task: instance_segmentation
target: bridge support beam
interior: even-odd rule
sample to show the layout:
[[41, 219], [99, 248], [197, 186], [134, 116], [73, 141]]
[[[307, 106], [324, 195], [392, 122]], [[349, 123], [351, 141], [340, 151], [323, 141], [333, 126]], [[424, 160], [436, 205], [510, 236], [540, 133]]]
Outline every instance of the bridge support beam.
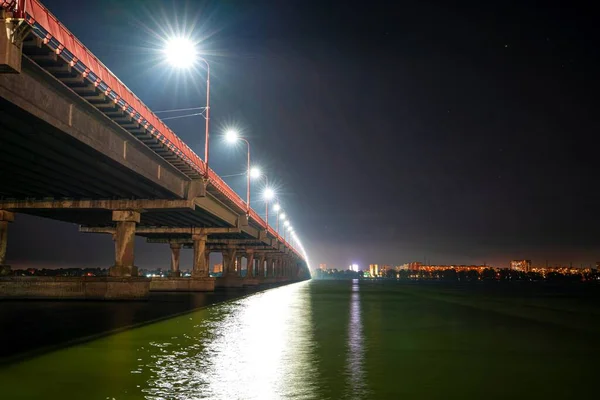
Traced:
[[181, 277], [180, 266], [180, 261], [181, 243], [170, 243], [171, 255], [171, 270], [169, 274], [172, 277]]
[[11, 212], [0, 210], [0, 276], [9, 275], [11, 270], [10, 266], [5, 264], [7, 248], [8, 230], [8, 224], [14, 221], [14, 214]]
[[112, 220], [116, 222], [116, 229], [114, 237], [115, 243], [115, 265], [110, 268], [109, 272], [110, 276], [117, 277], [121, 277], [138, 276], [138, 271], [134, 264], [134, 244], [136, 224], [140, 222], [140, 212], [128, 210], [126, 211], [113, 211], [112, 216]]

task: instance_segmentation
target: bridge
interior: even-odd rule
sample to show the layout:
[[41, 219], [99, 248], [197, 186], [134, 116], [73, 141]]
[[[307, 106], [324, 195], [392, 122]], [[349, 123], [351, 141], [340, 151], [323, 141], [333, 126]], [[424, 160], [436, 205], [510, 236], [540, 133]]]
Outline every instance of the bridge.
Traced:
[[[115, 260], [108, 277], [55, 279], [0, 277], [0, 297], [145, 298], [150, 290], [210, 291], [217, 287], [232, 287], [294, 281], [310, 277], [304, 252], [293, 245], [270, 226], [248, 205], [37, 0], [0, 0], [0, 227], [0, 265], [5, 276], [11, 270], [5, 263], [9, 224], [13, 222], [15, 213], [22, 213], [80, 224], [80, 232], [112, 235], [115, 245]], [[146, 237], [148, 242], [169, 244], [171, 251], [171, 277], [152, 280], [139, 276], [134, 256], [134, 239], [136, 235]], [[182, 247], [192, 247], [194, 253], [191, 279], [180, 277], [179, 255]], [[211, 252], [221, 252], [223, 256], [223, 277], [210, 277], [208, 257]], [[246, 259], [246, 273], [242, 276], [242, 257]]]

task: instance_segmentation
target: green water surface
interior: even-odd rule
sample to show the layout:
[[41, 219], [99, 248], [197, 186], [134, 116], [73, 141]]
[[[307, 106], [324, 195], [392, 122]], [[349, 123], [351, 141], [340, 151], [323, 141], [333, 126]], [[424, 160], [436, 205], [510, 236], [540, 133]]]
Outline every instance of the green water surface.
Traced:
[[528, 289], [513, 291], [468, 287], [349, 281], [341, 282], [309, 281], [270, 290], [210, 307], [181, 316], [108, 336], [3, 367], [0, 371], [0, 399], [321, 399], [504, 399], [515, 398], [578, 399], [599, 398], [595, 384], [600, 374], [600, 313], [596, 297], [538, 293]]

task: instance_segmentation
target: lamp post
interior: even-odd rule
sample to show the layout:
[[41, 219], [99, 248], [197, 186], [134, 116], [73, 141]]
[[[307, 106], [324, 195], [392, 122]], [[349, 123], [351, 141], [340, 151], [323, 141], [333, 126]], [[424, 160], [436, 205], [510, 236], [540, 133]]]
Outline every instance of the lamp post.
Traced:
[[198, 56], [195, 45], [192, 41], [184, 37], [174, 37], [167, 40], [163, 51], [168, 62], [177, 68], [187, 69], [192, 66], [198, 61], [203, 62], [206, 67], [207, 76], [206, 85], [206, 99], [205, 132], [205, 149], [204, 160], [206, 169], [205, 172], [205, 177], [208, 177], [209, 165], [209, 132], [210, 110], [210, 66], [208, 62], [205, 58]]
[[286, 232], [290, 230], [291, 228], [289, 220], [287, 220], [284, 222], [284, 226], [286, 229], [284, 231], [284, 242], [286, 239]]
[[210, 110], [210, 66], [207, 60], [201, 57], [199, 59], [206, 65], [207, 77], [206, 89], [207, 87], [206, 94], [206, 106], [205, 129], [205, 163], [206, 168], [205, 175], [208, 179], [209, 163], [209, 132]]
[[279, 235], [279, 219], [281, 219], [282, 223], [285, 223], [286, 219], [286, 215], [285, 213], [281, 213], [278, 217], [277, 232]]
[[276, 203], [273, 208], [276, 212], [276, 231], [278, 235], [279, 233], [279, 219], [281, 207], [279, 203]]
[[247, 197], [246, 201], [247, 205], [247, 209], [246, 211], [249, 215], [250, 207], [250, 179], [252, 175], [260, 176], [260, 171], [257, 169], [251, 170], [250, 165], [250, 146], [249, 141], [244, 138], [239, 136], [237, 132], [233, 130], [228, 130], [225, 135], [226, 139], [229, 143], [235, 143], [240, 140], [246, 143], [247, 147], [247, 168], [246, 172], [247, 178]]
[[271, 188], [267, 186], [264, 191], [263, 193], [263, 197], [265, 201], [266, 216], [266, 220], [267, 232], [269, 226], [268, 221], [269, 213], [268, 209], [269, 201], [274, 198], [275, 194], [274, 190]]

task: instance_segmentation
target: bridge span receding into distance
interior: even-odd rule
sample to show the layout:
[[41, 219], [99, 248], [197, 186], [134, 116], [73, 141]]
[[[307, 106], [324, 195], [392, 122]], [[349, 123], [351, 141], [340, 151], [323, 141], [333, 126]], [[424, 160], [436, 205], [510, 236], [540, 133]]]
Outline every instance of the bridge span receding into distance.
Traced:
[[[0, 158], [0, 276], [0, 297], [145, 298], [150, 290], [175, 290], [208, 291], [218, 287], [234, 287], [297, 281], [310, 277], [305, 254], [274, 230], [82, 44], [37, 0], [0, 0]], [[115, 260], [108, 277], [70, 278], [10, 277], [10, 267], [5, 264], [9, 224], [13, 222], [16, 212], [79, 224], [81, 232], [111, 234], [115, 244]], [[139, 276], [134, 260], [134, 239], [136, 235], [146, 237], [148, 242], [169, 244], [171, 249], [171, 277], [152, 280]], [[181, 247], [192, 247], [194, 253], [191, 279], [180, 277], [179, 256]], [[208, 257], [211, 252], [221, 252], [223, 256], [223, 277], [210, 277]], [[242, 257], [246, 259], [247, 273], [242, 277]]]

